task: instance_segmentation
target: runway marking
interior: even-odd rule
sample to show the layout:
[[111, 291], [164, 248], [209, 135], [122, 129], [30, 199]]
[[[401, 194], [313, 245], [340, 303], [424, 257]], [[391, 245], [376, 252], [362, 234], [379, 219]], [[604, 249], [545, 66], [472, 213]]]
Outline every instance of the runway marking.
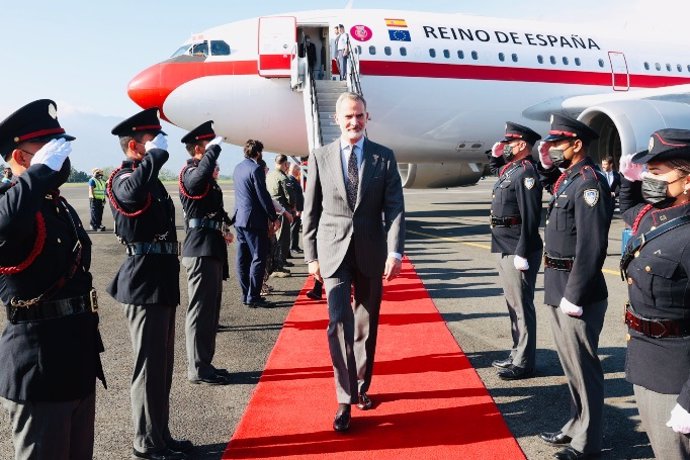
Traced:
[[[448, 237], [430, 234], [430, 233], [416, 231], [407, 229], [407, 233], [408, 233], [420, 236], [428, 237], [433, 239], [442, 240], [458, 244], [489, 250], [491, 249], [489, 245], [479, 243], [467, 242], [461, 240], [455, 237]], [[618, 271], [605, 268], [602, 268], [602, 273], [615, 276], [620, 276], [620, 272]]]

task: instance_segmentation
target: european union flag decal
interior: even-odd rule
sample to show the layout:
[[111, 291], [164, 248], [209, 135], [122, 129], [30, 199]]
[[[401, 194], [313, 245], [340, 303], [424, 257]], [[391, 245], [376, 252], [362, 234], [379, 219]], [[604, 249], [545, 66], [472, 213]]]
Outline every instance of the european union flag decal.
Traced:
[[389, 37], [391, 41], [403, 41], [410, 42], [411, 40], [411, 36], [409, 31], [407, 30], [390, 30], [389, 28], [388, 33], [389, 31]]

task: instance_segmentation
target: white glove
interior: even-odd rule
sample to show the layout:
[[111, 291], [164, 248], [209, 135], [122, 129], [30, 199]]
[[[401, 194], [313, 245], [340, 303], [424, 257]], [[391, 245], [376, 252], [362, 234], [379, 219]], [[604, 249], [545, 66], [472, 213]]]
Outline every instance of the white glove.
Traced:
[[514, 266], [517, 270], [521, 271], [525, 271], [529, 269], [529, 265], [528, 260], [520, 256], [516, 255], [515, 254], [514, 262]]
[[580, 317], [583, 313], [583, 308], [574, 304], [570, 302], [564, 297], [561, 300], [559, 307], [564, 314], [574, 317]]
[[632, 155], [621, 156], [619, 172], [624, 175], [624, 177], [630, 181], [641, 181], [644, 173], [646, 169], [646, 166], [642, 164], [637, 164], [632, 162]]
[[30, 164], [44, 164], [54, 171], [60, 171], [66, 158], [71, 152], [71, 143], [62, 138], [58, 139], [52, 139], [41, 148], [36, 153], [32, 158]]
[[672, 409], [670, 419], [666, 422], [666, 426], [672, 428], [674, 432], [685, 434], [690, 434], [690, 414], [683, 407], [678, 404]]
[[544, 169], [551, 169], [553, 166], [553, 162], [550, 157], [548, 151], [551, 144], [543, 141], [539, 145], [538, 149], [540, 158], [540, 162]]
[[156, 137], [149, 141], [145, 142], [145, 151], [147, 152], [152, 149], [159, 149], [167, 151], [168, 145], [166, 136], [161, 133], [159, 133]]
[[503, 156], [503, 152], [504, 144], [500, 142], [496, 142], [493, 146], [491, 150], [492, 157], [499, 158]]
[[217, 136], [207, 144], [206, 147], [207, 148], [214, 145], [219, 145], [223, 142], [224, 138], [221, 136]]

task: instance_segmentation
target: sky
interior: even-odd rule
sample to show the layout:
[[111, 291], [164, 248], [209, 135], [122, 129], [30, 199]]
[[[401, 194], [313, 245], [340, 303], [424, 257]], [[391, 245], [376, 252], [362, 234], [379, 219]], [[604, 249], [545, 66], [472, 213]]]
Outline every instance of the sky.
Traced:
[[[212, 0], [185, 2], [174, 0], [121, 0], [97, 2], [90, 0], [24, 0], [0, 4], [0, 37], [3, 43], [0, 73], [0, 120], [31, 100], [47, 98], [57, 101], [60, 124], [78, 138], [73, 144], [72, 162], [78, 169], [86, 171], [94, 167], [114, 166], [113, 155], [119, 153], [116, 139], [109, 133], [112, 126], [141, 109], [126, 96], [127, 84], [138, 72], [169, 57], [190, 35], [221, 24], [257, 16], [294, 11], [345, 7], [351, 2], [353, 8], [376, 8], [458, 13], [540, 20], [595, 21], [603, 26], [614, 19], [627, 24], [632, 31], [639, 28], [659, 30], [662, 26], [649, 17], [672, 11], [689, 11], [690, 6], [682, 0], [582, 0], [567, 3], [550, 0], [532, 0], [525, 2], [510, 0], [460, 0], [438, 1], [401, 0], [395, 1], [359, 0], [262, 0], [256, 1]], [[186, 158], [179, 139], [185, 132], [169, 125], [164, 128], [170, 136], [171, 169], [178, 170]], [[226, 145], [231, 161], [221, 160], [221, 174], [229, 174], [241, 156], [240, 149]], [[664, 20], [671, 21], [674, 15], [667, 15]]]

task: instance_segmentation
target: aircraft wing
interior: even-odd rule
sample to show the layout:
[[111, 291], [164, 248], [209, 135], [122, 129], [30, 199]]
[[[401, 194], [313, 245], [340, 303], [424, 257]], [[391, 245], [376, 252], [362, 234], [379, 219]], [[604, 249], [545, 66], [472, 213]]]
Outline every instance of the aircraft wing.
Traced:
[[569, 97], [555, 98], [529, 107], [523, 111], [523, 116], [529, 119], [544, 121], [548, 120], [551, 113], [558, 112], [565, 112], [575, 117], [588, 108], [606, 103], [625, 101], [652, 100], [690, 104], [690, 84], [679, 85], [657, 88], [649, 88], [630, 91], [623, 91], [600, 94], [584, 95]]

